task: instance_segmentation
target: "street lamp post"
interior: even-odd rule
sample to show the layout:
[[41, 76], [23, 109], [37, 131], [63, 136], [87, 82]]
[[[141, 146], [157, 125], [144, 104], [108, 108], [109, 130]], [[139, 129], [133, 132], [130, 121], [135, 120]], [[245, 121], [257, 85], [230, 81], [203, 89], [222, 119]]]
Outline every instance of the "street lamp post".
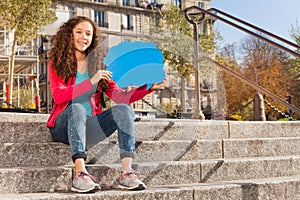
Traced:
[[199, 72], [199, 63], [198, 56], [199, 52], [198, 45], [198, 23], [194, 21], [193, 20], [194, 38], [194, 57], [193, 55], [194, 61], [193, 59], [195, 70], [195, 87], [196, 103], [196, 107], [194, 113], [193, 113], [191, 118], [194, 119], [199, 119], [204, 120], [205, 118], [205, 117], [201, 109], [201, 96], [200, 91]]
[[[254, 96], [254, 102], [253, 117], [253, 121], [266, 121], [265, 112], [264, 103], [264, 99], [262, 95], [260, 94], [258, 90]], [[260, 67], [261, 69], [261, 66], [256, 66], [255, 69], [255, 80], [257, 85], [258, 83], [258, 74], [257, 72]]]
[[[256, 66], [255, 69], [255, 81], [257, 85], [258, 83], [258, 69], [262, 67], [260, 66]], [[258, 94], [258, 91], [257, 92]]]
[[199, 63], [198, 56], [199, 58], [198, 39], [198, 26], [204, 19], [205, 21], [205, 15], [204, 13], [200, 13], [194, 10], [196, 6], [182, 10], [181, 12], [185, 17], [189, 23], [193, 24], [194, 45], [194, 49], [193, 62], [195, 69], [195, 89], [196, 103], [196, 107], [194, 112], [191, 117], [192, 119], [196, 119], [205, 120], [205, 116], [202, 111], [201, 108], [201, 97], [200, 90], [199, 71]]

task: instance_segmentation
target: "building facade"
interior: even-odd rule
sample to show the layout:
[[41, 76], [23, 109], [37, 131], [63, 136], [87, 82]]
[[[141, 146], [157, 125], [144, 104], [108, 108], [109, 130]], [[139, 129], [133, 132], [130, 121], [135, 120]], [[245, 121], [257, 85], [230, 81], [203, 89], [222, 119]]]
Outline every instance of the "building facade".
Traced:
[[[18, 46], [18, 50], [23, 49], [23, 52], [18, 51], [18, 57], [16, 65], [16, 77], [15, 82], [24, 79], [25, 85], [30, 85], [30, 87], [35, 88], [32, 93], [32, 99], [30, 103], [40, 103], [41, 113], [50, 113], [52, 100], [49, 88], [47, 69], [48, 59], [47, 55], [51, 36], [55, 34], [58, 27], [69, 18], [76, 15], [83, 15], [88, 17], [96, 22], [103, 37], [101, 44], [107, 49], [124, 41], [128, 41], [145, 40], [144, 35], [150, 34], [151, 28], [160, 21], [159, 14], [170, 4], [184, 8], [195, 5], [205, 9], [210, 8], [210, 0], [187, 1], [145, 0], [106, 0], [76, 1], [62, 1], [56, 7], [57, 21], [44, 28], [39, 38], [26, 47]], [[187, 109], [183, 112], [193, 112], [195, 99], [193, 78], [186, 81], [185, 88], [182, 88], [181, 81], [176, 71], [172, 70], [172, 67], [166, 64], [165, 68], [168, 84], [165, 90], [155, 92], [146, 96], [143, 101], [139, 101], [131, 104], [137, 116], [155, 117], [157, 114], [157, 108], [164, 104], [171, 104], [176, 109], [180, 108], [181, 100], [181, 90], [185, 90]], [[5, 93], [5, 77], [9, 72], [5, 69], [9, 61], [8, 57], [9, 45], [9, 35], [4, 28], [0, 29], [0, 49], [1, 53], [0, 62], [0, 76], [2, 76], [1, 83], [2, 84], [1, 95], [2, 100], [6, 100]], [[203, 91], [203, 95], [202, 100], [205, 105], [211, 104], [212, 98], [212, 93]], [[35, 82], [27, 79], [33, 75], [36, 76]], [[36, 96], [39, 96], [39, 102], [34, 101]], [[202, 27], [201, 31], [207, 31], [207, 28]], [[28, 48], [29, 53], [25, 52]]]

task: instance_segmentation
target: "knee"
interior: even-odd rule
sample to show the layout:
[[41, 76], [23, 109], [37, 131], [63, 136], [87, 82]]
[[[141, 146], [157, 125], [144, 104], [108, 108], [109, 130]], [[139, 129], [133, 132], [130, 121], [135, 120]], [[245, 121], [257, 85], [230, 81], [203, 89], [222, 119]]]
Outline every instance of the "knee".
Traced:
[[77, 115], [80, 116], [84, 115], [84, 116], [86, 115], [86, 111], [83, 105], [79, 103], [72, 103], [72, 111], [73, 115]]
[[118, 110], [119, 108], [122, 112], [127, 113], [131, 115], [133, 115], [133, 113], [132, 109], [129, 105], [125, 104], [120, 104], [116, 106], [118, 106]]
[[113, 110], [114, 114], [119, 116], [120, 117], [133, 118], [134, 114], [132, 109], [129, 105], [125, 104], [118, 104], [114, 106]]

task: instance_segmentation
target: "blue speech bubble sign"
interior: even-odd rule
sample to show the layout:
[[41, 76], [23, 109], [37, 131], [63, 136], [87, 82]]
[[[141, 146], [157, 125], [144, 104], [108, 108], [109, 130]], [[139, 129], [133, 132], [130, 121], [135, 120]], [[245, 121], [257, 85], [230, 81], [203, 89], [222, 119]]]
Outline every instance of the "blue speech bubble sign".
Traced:
[[141, 41], [131, 42], [126, 41], [122, 42], [116, 46], [111, 47], [108, 52], [108, 55], [104, 58], [104, 62], [107, 67], [107, 70], [113, 73], [112, 79], [117, 83], [119, 87], [124, 88], [128, 87], [130, 85], [139, 86], [147, 84], [147, 90], [151, 87], [153, 83], [159, 83], [163, 81], [165, 77], [164, 66], [163, 62], [164, 58], [162, 52], [158, 49], [154, 43], [150, 42], [139, 42]]

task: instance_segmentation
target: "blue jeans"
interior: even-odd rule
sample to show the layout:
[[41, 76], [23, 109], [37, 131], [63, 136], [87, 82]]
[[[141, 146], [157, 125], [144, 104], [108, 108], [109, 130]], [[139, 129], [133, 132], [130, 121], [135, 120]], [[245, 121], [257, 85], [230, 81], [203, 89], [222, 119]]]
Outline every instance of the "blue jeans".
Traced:
[[86, 161], [86, 147], [90, 147], [105, 139], [111, 135], [114, 131], [118, 130], [118, 139], [120, 151], [120, 158], [129, 157], [133, 158], [134, 156], [135, 145], [133, 113], [131, 107], [125, 104], [118, 104], [98, 115], [91, 117], [87, 117], [85, 109], [80, 103], [73, 103], [68, 106], [58, 117], [56, 120], [55, 127], [49, 129], [54, 141], [58, 142], [62, 142], [70, 145], [73, 163], [78, 158], [84, 158]]

